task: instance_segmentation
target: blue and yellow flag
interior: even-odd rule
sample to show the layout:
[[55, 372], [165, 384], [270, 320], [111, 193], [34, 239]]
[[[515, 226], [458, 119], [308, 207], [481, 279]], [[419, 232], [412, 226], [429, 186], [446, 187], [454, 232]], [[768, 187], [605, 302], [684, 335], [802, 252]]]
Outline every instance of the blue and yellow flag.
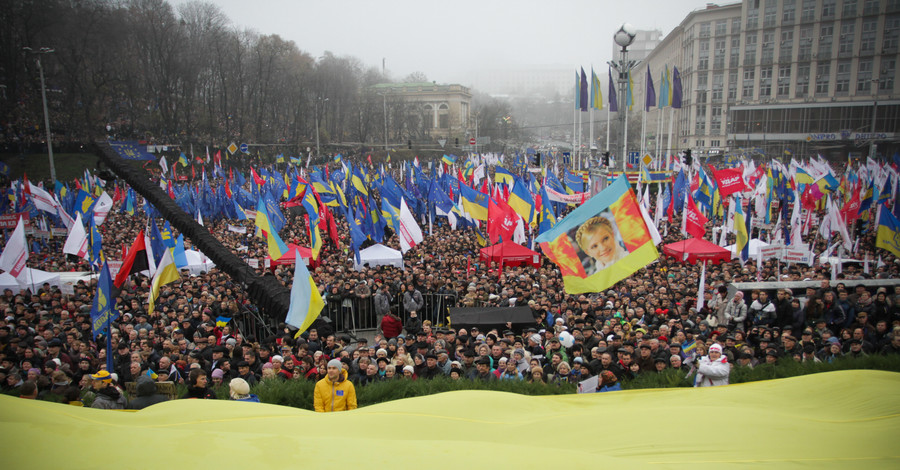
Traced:
[[342, 155], [339, 153], [334, 156], [334, 163], [341, 164], [342, 160]]
[[268, 254], [273, 261], [281, 258], [287, 251], [287, 246], [277, 233], [273, 230], [266, 207], [265, 201], [261, 197], [258, 201], [255, 223], [255, 226], [261, 230], [262, 236], [266, 239], [268, 247]]
[[186, 156], [182, 151], [177, 161], [180, 164], [184, 167], [187, 167], [189, 164], [188, 160]]
[[112, 290], [113, 286], [112, 277], [109, 270], [108, 263], [104, 262], [101, 271], [97, 286], [97, 292], [95, 296], [91, 310], [91, 314], [92, 332], [95, 339], [100, 332], [106, 331], [108, 332], [110, 324], [118, 315], [114, 307], [116, 298], [112, 296]]
[[494, 182], [506, 184], [508, 187], [512, 188], [514, 184], [515, 180], [515, 176], [507, 170], [500, 166], [496, 166], [495, 169]]
[[566, 292], [572, 294], [603, 291], [657, 259], [659, 255], [627, 178], [623, 175], [618, 178], [607, 188], [571, 212], [551, 229], [541, 234], [536, 240], [540, 243], [544, 253], [560, 268]]
[[735, 198], [735, 211], [733, 224], [736, 236], [735, 252], [739, 255], [742, 262], [746, 262], [749, 258], [749, 236], [747, 228], [747, 221], [743, 212], [740, 198]]
[[225, 326], [231, 321], [230, 317], [219, 316], [216, 321], [216, 326], [220, 328], [224, 327]]
[[299, 329], [295, 334], [295, 338], [308, 329], [319, 315], [324, 306], [324, 302], [313, 279], [301, 258], [299, 252], [296, 254], [295, 273], [293, 279], [290, 304], [285, 323]]
[[87, 220], [93, 218], [92, 211], [96, 201], [89, 193], [81, 189], [78, 192], [75, 198], [74, 210], [76, 214], [80, 213], [82, 216], [82, 220]]
[[366, 175], [362, 174], [361, 167], [357, 166], [357, 167], [353, 169], [351, 181], [355, 189], [361, 194], [368, 197], [367, 180]]
[[556, 224], [556, 218], [545, 186], [541, 188], [540, 192], [541, 198], [540, 218], [538, 232], [540, 234], [547, 232]]
[[3, 162], [0, 162], [0, 174], [5, 175], [3, 176], [9, 177], [10, 171], [10, 167], [9, 169], [8, 165]]
[[442, 162], [448, 165], [452, 165], [455, 164], [457, 156], [451, 154], [451, 155], [444, 154], [442, 158]]
[[518, 214], [529, 224], [533, 223], [535, 219], [534, 214], [534, 198], [520, 178], [516, 178], [510, 194], [508, 204]]
[[474, 219], [486, 221], [488, 217], [488, 196], [463, 184], [460, 187], [460, 196], [464, 210]]
[[280, 154], [276, 156], [276, 163], [284, 163], [285, 161], [283, 154]]
[[598, 110], [603, 108], [602, 88], [601, 83], [598, 77], [591, 67], [591, 73], [592, 77], [591, 84], [591, 107]]
[[885, 204], [882, 207], [876, 238], [876, 247], [890, 251], [895, 256], [900, 257], [900, 221], [890, 211]]

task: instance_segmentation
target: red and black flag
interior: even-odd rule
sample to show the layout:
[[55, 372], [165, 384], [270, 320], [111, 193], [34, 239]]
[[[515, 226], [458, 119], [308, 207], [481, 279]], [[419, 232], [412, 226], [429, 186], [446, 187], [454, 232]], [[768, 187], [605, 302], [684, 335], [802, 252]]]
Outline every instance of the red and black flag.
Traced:
[[127, 278], [132, 274], [139, 273], [149, 269], [148, 259], [143, 229], [141, 230], [133, 243], [124, 259], [121, 267], [114, 280], [114, 287], [121, 288]]

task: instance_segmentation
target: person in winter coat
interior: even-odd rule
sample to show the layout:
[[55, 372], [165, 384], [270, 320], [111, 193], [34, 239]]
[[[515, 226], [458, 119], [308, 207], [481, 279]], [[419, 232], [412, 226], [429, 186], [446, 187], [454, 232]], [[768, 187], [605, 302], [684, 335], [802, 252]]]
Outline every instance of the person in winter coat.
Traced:
[[314, 391], [314, 408], [316, 412], [327, 412], [353, 410], [357, 408], [357, 402], [355, 388], [351, 382], [347, 379], [347, 372], [343, 369], [341, 361], [337, 359], [333, 359], [327, 363], [327, 373], [325, 377], [317, 382]]
[[[390, 305], [393, 299], [389, 291], [385, 287], [380, 284], [378, 284], [374, 298], [374, 307], [377, 319], [377, 324], [378, 330], [376, 331], [376, 335], [380, 335], [384, 332], [382, 323], [383, 319], [390, 311]], [[392, 336], [384, 336], [389, 339], [396, 336], [399, 332], [399, 331]]]
[[91, 407], [101, 409], [125, 409], [127, 404], [126, 398], [112, 383], [112, 377], [108, 371], [102, 370], [95, 374], [91, 374], [92, 383], [92, 387], [96, 395]]
[[[388, 310], [384, 316], [380, 318], [380, 327], [384, 338], [389, 340], [397, 337], [401, 334], [403, 327], [401, 320], [389, 310]], [[377, 299], [376, 301], [376, 312], [377, 310]]]
[[207, 399], [217, 399], [215, 392], [208, 387], [208, 378], [205, 371], [196, 367], [189, 373], [189, 386], [186, 393], [182, 398]]
[[136, 387], [137, 397], [132, 400], [128, 403], [127, 409], [135, 410], [139, 410], [155, 404], [167, 401], [168, 397], [162, 394], [157, 393], [156, 384], [150, 377], [143, 375], [136, 380]]
[[424, 306], [424, 300], [420, 291], [416, 289], [413, 284], [408, 284], [407, 291], [403, 293], [403, 305], [404, 311], [408, 313], [413, 311], [420, 312]]
[[260, 403], [258, 396], [254, 394], [250, 394], [250, 386], [248, 382], [240, 378], [233, 378], [229, 384], [230, 392], [229, 394], [231, 399], [237, 401]]
[[727, 302], [724, 313], [726, 326], [735, 326], [739, 329], [742, 329], [747, 317], [747, 306], [743, 298], [744, 296], [743, 292], [738, 291], [731, 300]]
[[776, 320], [776, 307], [774, 303], [770, 301], [766, 292], [761, 291], [757, 300], [753, 301], [748, 309], [748, 313], [754, 326], [762, 326], [769, 327], [773, 326]]
[[718, 344], [714, 344], [709, 347], [708, 355], [700, 358], [694, 386], [697, 387], [703, 387], [723, 385], [729, 384], [729, 378], [731, 367], [726, 358], [722, 353], [722, 347]]

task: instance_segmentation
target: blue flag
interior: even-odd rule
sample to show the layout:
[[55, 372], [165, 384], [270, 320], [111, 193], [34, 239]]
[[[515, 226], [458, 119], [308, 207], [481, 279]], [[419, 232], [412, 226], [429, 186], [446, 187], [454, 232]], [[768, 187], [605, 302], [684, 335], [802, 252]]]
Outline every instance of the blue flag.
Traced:
[[177, 268], [187, 267], [188, 263], [186, 257], [183, 234], [179, 234], [177, 239], [175, 248], [173, 252], [173, 257]]
[[118, 316], [114, 307], [116, 298], [112, 296], [112, 278], [109, 271], [108, 263], [104, 262], [101, 271], [97, 287], [97, 293], [94, 299], [91, 311], [91, 318], [93, 337], [95, 338], [102, 331], [106, 330], [108, 335], [109, 324]]
[[153, 220], [149, 220], [149, 224], [150, 226], [148, 231], [150, 244], [153, 253], [154, 263], [158, 266], [162, 258], [166, 248], [157, 225]]

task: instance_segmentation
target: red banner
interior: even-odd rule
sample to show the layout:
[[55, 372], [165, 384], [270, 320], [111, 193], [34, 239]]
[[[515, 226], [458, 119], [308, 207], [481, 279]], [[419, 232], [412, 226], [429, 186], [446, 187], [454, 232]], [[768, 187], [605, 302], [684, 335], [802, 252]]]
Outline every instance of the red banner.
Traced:
[[730, 168], [732, 169], [714, 170], [713, 168], [713, 175], [718, 185], [720, 196], [724, 198], [731, 194], [743, 191], [744, 185], [742, 171], [739, 169]]
[[708, 222], [708, 220], [701, 211], [699, 211], [692, 197], [689, 192], [688, 199], [688, 203], [685, 212], [685, 231], [695, 238], [701, 239], [704, 238], [705, 232], [704, 224]]
[[29, 226], [28, 222], [29, 218], [29, 214], [26, 212], [21, 212], [12, 214], [0, 215], [0, 229], [15, 229], [17, 225], [19, 218], [22, 217], [24, 218], [25, 226]]

